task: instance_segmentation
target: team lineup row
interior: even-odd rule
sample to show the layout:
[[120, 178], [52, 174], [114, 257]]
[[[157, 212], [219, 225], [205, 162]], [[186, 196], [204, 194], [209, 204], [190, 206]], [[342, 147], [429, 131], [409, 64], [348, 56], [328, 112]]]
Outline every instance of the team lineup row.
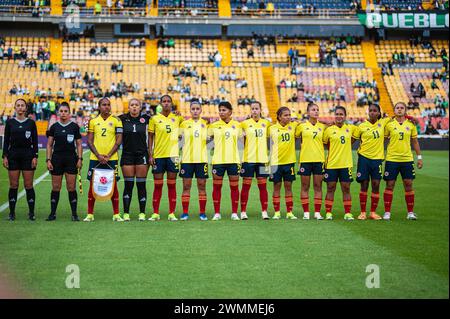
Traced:
[[[183, 192], [181, 198], [183, 210], [180, 220], [189, 219], [190, 191], [194, 175], [197, 181], [200, 220], [208, 220], [206, 214], [208, 167], [208, 141], [214, 142], [212, 160], [214, 220], [221, 219], [221, 192], [224, 175], [228, 175], [231, 197], [231, 220], [247, 220], [247, 204], [252, 181], [256, 177], [260, 198], [262, 219], [269, 219], [267, 179], [274, 183], [272, 198], [274, 212], [273, 219], [280, 219], [280, 192], [283, 184], [287, 219], [297, 219], [293, 211], [292, 183], [296, 178], [295, 165], [299, 162], [298, 174], [301, 179], [301, 204], [303, 208], [303, 219], [322, 219], [322, 181], [326, 182], [325, 208], [327, 221], [333, 219], [332, 208], [338, 181], [343, 194], [344, 220], [352, 220], [350, 186], [353, 179], [352, 143], [359, 139], [358, 159], [356, 179], [361, 185], [359, 197], [361, 212], [357, 219], [389, 220], [395, 182], [400, 173], [403, 180], [408, 219], [415, 221], [413, 181], [415, 177], [414, 162], [411, 145], [417, 155], [417, 168], [422, 168], [423, 164], [415, 126], [407, 115], [405, 103], [397, 103], [394, 108], [395, 116], [391, 118], [381, 118], [381, 109], [376, 105], [369, 106], [368, 119], [358, 126], [347, 124], [345, 107], [336, 106], [334, 122], [329, 125], [318, 121], [319, 107], [310, 103], [307, 108], [308, 120], [303, 122], [292, 121], [290, 109], [282, 106], [277, 112], [277, 123], [273, 124], [261, 116], [261, 106], [259, 102], [251, 104], [251, 118], [240, 123], [232, 119], [232, 105], [228, 102], [219, 103], [219, 120], [210, 124], [201, 118], [202, 108], [198, 102], [191, 103], [191, 119], [185, 120], [173, 111], [172, 97], [166, 95], [161, 97], [162, 112], [150, 118], [141, 114], [142, 105], [138, 99], [130, 99], [129, 112], [118, 117], [111, 115], [111, 103], [106, 97], [98, 101], [99, 115], [88, 123], [88, 145], [91, 152], [87, 179], [91, 181], [88, 194], [88, 212], [84, 221], [94, 221], [95, 194], [92, 176], [95, 169], [114, 169], [116, 178], [111, 195], [114, 221], [129, 221], [133, 188], [136, 183], [140, 211], [138, 220], [146, 221], [146, 178], [151, 165], [154, 181], [151, 221], [159, 220], [164, 174], [167, 181], [169, 205], [168, 219], [176, 222], [175, 210], [177, 201], [176, 180], [178, 174], [183, 180]], [[30, 220], [35, 220], [34, 208], [35, 200], [33, 181], [38, 155], [36, 123], [26, 117], [26, 102], [20, 98], [15, 104], [15, 117], [6, 122], [3, 152], [3, 164], [8, 170], [10, 185], [8, 197], [10, 210], [9, 219], [14, 221], [20, 172], [23, 175]], [[70, 121], [70, 109], [67, 103], [62, 103], [58, 111], [59, 120], [49, 128], [46, 164], [52, 176], [51, 211], [47, 221], [55, 220], [63, 176], [65, 176], [73, 220], [78, 222], [77, 207], [76, 177], [83, 164], [81, 136], [78, 125]], [[386, 181], [383, 218], [376, 214], [381, 179]], [[124, 181], [123, 214], [119, 214], [118, 169], [120, 164]], [[309, 196], [311, 178], [314, 192], [314, 212], [310, 217]], [[300, 158], [296, 156], [295, 139], [301, 139]], [[371, 189], [371, 203], [368, 217], [366, 211], [369, 185]], [[242, 161], [238, 146], [241, 141], [244, 145]], [[389, 141], [386, 154], [384, 148], [385, 138]], [[122, 154], [119, 162], [118, 149], [122, 145]], [[239, 190], [239, 177], [243, 178], [241, 190]], [[180, 154], [179, 139], [184, 141]], [[383, 175], [382, 161], [386, 161]]]

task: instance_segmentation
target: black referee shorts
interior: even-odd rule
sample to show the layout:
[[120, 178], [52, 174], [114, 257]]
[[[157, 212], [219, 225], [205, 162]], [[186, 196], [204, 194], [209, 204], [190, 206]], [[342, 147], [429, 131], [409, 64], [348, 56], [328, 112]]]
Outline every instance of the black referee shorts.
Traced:
[[23, 171], [35, 171], [33, 170], [37, 169], [32, 167], [32, 162], [33, 158], [31, 154], [25, 154], [22, 152], [18, 152], [10, 151], [7, 158], [8, 158], [8, 170], [10, 171], [14, 171], [18, 170]]
[[122, 154], [121, 160], [120, 161], [120, 165], [121, 167], [125, 165], [133, 165], [131, 166], [138, 165], [149, 165], [149, 158], [148, 154]]
[[59, 176], [65, 174], [65, 173], [75, 175], [79, 172], [76, 166], [78, 159], [79, 158], [75, 155], [71, 155], [53, 154], [51, 160], [52, 166], [53, 164], [53, 170], [49, 172], [52, 175]]

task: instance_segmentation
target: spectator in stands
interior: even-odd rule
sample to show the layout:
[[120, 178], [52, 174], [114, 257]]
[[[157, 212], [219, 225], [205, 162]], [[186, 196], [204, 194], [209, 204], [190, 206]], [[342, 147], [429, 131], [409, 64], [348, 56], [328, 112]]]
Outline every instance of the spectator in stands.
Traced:
[[174, 48], [175, 46], [175, 42], [174, 38], [170, 38], [167, 42], [167, 47], [170, 48]]
[[120, 60], [117, 65], [117, 67], [116, 72], [118, 73], [120, 73], [118, 72], [123, 73], [123, 65]]
[[412, 100], [414, 99], [409, 99], [409, 101], [407, 107], [408, 110], [413, 110], [415, 109], [420, 110], [420, 108], [419, 104], [416, 99]]
[[160, 57], [158, 60], [158, 65], [169, 65], [170, 63], [169, 59], [166, 57]]
[[248, 85], [247, 81], [244, 79], [237, 79], [236, 84], [236, 88], [246, 88]]
[[130, 40], [129, 42], [129, 46], [132, 47], [141, 47], [141, 43], [140, 43], [139, 39], [135, 39], [137, 38]]
[[100, 15], [102, 12], [102, 6], [98, 0], [94, 6], [94, 14], [96, 15]]
[[433, 79], [431, 83], [431, 89], [434, 90], [438, 89], [439, 91], [439, 88], [437, 84], [434, 79]]
[[292, 93], [294, 94], [290, 97], [292, 98], [289, 98], [287, 102], [298, 102], [299, 100], [299, 99], [296, 93]]
[[252, 47], [250, 47], [247, 52], [247, 57], [249, 58], [253, 58], [254, 56], [254, 52]]
[[222, 56], [219, 51], [216, 51], [215, 55], [214, 56], [214, 66], [217, 67], [221, 67], [221, 63], [223, 58], [222, 57]]
[[338, 93], [339, 99], [340, 100], [345, 102], [346, 100], [346, 92], [344, 87], [342, 86], [341, 85], [338, 89]]
[[439, 135], [439, 132], [435, 129], [431, 123], [431, 122], [426, 126], [425, 133], [423, 134], [428, 135]]
[[275, 6], [273, 2], [269, 2], [267, 5], [266, 9], [267, 13], [271, 16], [274, 16], [275, 12]]

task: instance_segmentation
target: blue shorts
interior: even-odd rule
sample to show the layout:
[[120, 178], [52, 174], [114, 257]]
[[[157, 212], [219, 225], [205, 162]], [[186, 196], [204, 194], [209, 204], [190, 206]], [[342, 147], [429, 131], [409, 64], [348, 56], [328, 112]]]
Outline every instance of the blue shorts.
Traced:
[[220, 177], [224, 176], [226, 172], [228, 176], [238, 176], [240, 171], [240, 164], [214, 164], [212, 167], [212, 173]]
[[401, 174], [403, 180], [404, 179], [415, 179], [415, 175], [414, 162], [396, 162], [386, 161], [385, 167], [384, 180], [387, 181], [392, 180], [396, 180], [399, 173]]
[[262, 177], [267, 178], [269, 175], [269, 166], [263, 163], [242, 163], [242, 167], [240, 173], [241, 177], [254, 177], [256, 176], [258, 178]]
[[382, 180], [382, 161], [384, 160], [376, 159], [377, 160], [367, 158], [359, 154], [358, 157], [357, 171], [356, 180], [358, 182], [367, 181], [371, 179], [374, 180]]
[[325, 182], [351, 182], [353, 181], [352, 174], [352, 168], [341, 168], [339, 169], [325, 169], [325, 171], [324, 178]]
[[181, 165], [180, 172], [179, 176], [183, 178], [193, 178], [194, 174], [197, 179], [207, 179], [208, 177], [208, 164], [206, 163], [182, 163]]
[[324, 163], [318, 162], [310, 162], [308, 163], [300, 163], [300, 169], [299, 167], [298, 175], [306, 176], [315, 175], [323, 175], [324, 173]]
[[90, 182], [93, 173], [93, 169], [95, 168], [106, 169], [114, 169], [116, 181], [119, 181], [120, 179], [118, 167], [118, 161], [116, 160], [111, 160], [106, 163], [108, 164], [102, 164], [97, 160], [90, 160], [87, 178]]
[[275, 166], [271, 166], [270, 179], [270, 181], [274, 183], [278, 183], [284, 180], [284, 181], [288, 181], [293, 182], [296, 178], [294, 168], [295, 170], [295, 163], [291, 163], [293, 164], [287, 164]]
[[166, 158], [156, 158], [155, 161], [155, 165], [153, 165], [152, 172], [153, 174], [157, 174], [161, 173], [164, 174], [165, 172], [178, 173], [179, 169], [179, 165], [178, 158], [173, 158], [170, 157]]

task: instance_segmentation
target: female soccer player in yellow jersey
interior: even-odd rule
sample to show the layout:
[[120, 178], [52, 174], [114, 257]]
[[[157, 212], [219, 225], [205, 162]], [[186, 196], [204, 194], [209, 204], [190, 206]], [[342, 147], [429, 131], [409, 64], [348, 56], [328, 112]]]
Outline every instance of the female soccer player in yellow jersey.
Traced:
[[149, 152], [149, 158], [150, 162], [153, 167], [152, 171], [154, 178], [153, 207], [153, 213], [149, 220], [156, 221], [160, 219], [159, 211], [160, 201], [162, 196], [162, 192], [164, 175], [167, 171], [167, 181], [169, 204], [169, 208], [168, 221], [178, 221], [175, 215], [176, 201], [176, 179], [179, 168], [179, 149], [178, 144], [179, 130], [179, 126], [183, 119], [172, 112], [173, 103], [172, 98], [168, 95], [163, 95], [160, 100], [162, 110], [160, 114], [155, 115], [150, 119], [148, 128]]
[[412, 220], [416, 220], [417, 218], [414, 212], [414, 198], [413, 181], [415, 177], [414, 160], [411, 150], [411, 143], [418, 158], [417, 166], [420, 170], [423, 166], [423, 162], [419, 144], [417, 138], [418, 133], [416, 127], [411, 121], [406, 118], [406, 104], [402, 102], [398, 102], [394, 107], [395, 118], [386, 125], [385, 130], [385, 135], [389, 140], [387, 151], [384, 178], [386, 182], [386, 187], [384, 193], [384, 200], [385, 212], [383, 218], [385, 220], [390, 220], [393, 192], [396, 180], [399, 173], [401, 174], [405, 191], [405, 198], [407, 206], [407, 219]]
[[244, 136], [244, 150], [242, 167], [241, 172], [241, 177], [243, 177], [243, 182], [241, 192], [241, 219], [244, 220], [248, 219], [246, 210], [248, 199], [253, 177], [256, 177], [260, 195], [260, 199], [263, 219], [269, 219], [267, 211], [268, 203], [267, 178], [269, 175], [267, 138], [268, 140], [268, 129], [270, 125], [269, 121], [261, 117], [261, 106], [260, 102], [254, 102], [250, 104], [251, 114], [251, 118], [244, 121], [241, 124]]
[[208, 178], [208, 166], [207, 149], [206, 145], [207, 141], [208, 125], [206, 121], [200, 118], [202, 111], [202, 107], [199, 102], [195, 101], [190, 104], [191, 119], [182, 122], [180, 126], [180, 134], [183, 138], [184, 142], [182, 149], [180, 176], [183, 180], [183, 188], [182, 199], [183, 213], [180, 219], [186, 221], [189, 217], [189, 212], [190, 192], [194, 173], [197, 180], [198, 195], [199, 201], [199, 216], [201, 220], [208, 220], [205, 213], [207, 197], [206, 192], [206, 182]]
[[[91, 180], [92, 174], [94, 168], [106, 169], [111, 168], [115, 169], [116, 178], [116, 182], [114, 186], [114, 191], [111, 199], [113, 206], [113, 221], [123, 221], [119, 214], [119, 195], [117, 187], [117, 181], [119, 180], [118, 169], [118, 155], [117, 151], [122, 142], [122, 138], [123, 128], [121, 120], [111, 114], [111, 104], [109, 98], [103, 98], [98, 101], [99, 116], [89, 121], [88, 132], [88, 145], [91, 151], [88, 175], [88, 180]], [[91, 182], [88, 195], [88, 213], [84, 221], [89, 222], [94, 221], [94, 210], [95, 200], [92, 189], [92, 182]]]
[[295, 138], [295, 133], [298, 122], [291, 122], [291, 111], [286, 107], [280, 107], [277, 111], [277, 117], [278, 123], [269, 127], [270, 145], [270, 181], [274, 182], [273, 197], [273, 204], [275, 212], [272, 219], [281, 219], [280, 208], [280, 192], [283, 180], [284, 182], [286, 208], [287, 212], [286, 219], [298, 219], [293, 213], [292, 183], [296, 178], [294, 170], [296, 161]]
[[324, 164], [325, 160], [323, 140], [323, 134], [326, 128], [325, 124], [318, 122], [319, 108], [316, 104], [309, 104], [307, 107], [308, 121], [299, 124], [296, 129], [296, 136], [301, 138], [300, 165], [298, 174], [301, 175], [301, 202], [303, 207], [304, 213], [303, 219], [307, 220], [310, 219], [309, 206], [309, 192], [311, 175], [313, 175], [314, 199], [314, 218], [321, 221], [323, 218], [320, 213], [322, 202], [322, 183], [324, 171]]
[[239, 182], [240, 160], [238, 148], [238, 141], [242, 135], [242, 131], [240, 123], [232, 119], [232, 105], [228, 102], [221, 102], [219, 105], [219, 114], [220, 120], [213, 123], [209, 126], [208, 135], [214, 139], [214, 152], [212, 160], [213, 184], [213, 198], [215, 215], [212, 220], [216, 221], [221, 219], [220, 209], [221, 199], [221, 193], [223, 177], [227, 171], [230, 185], [232, 211], [231, 220], [239, 220], [237, 213], [239, 201]]
[[353, 179], [352, 174], [353, 161], [352, 158], [352, 145], [353, 141], [352, 136], [356, 126], [345, 123], [346, 117], [346, 109], [341, 106], [337, 106], [335, 110], [335, 124], [326, 129], [323, 138], [324, 143], [328, 145], [328, 153], [325, 166], [325, 181], [327, 184], [327, 193], [325, 198], [326, 214], [326, 220], [333, 220], [332, 210], [334, 195], [338, 181], [340, 182], [343, 195], [343, 199], [345, 212], [344, 220], [354, 220], [351, 211], [351, 202], [350, 185]]
[[356, 181], [360, 183], [361, 187], [359, 196], [361, 212], [357, 219], [362, 220], [366, 220], [366, 214], [367, 194], [370, 181], [372, 186], [371, 201], [371, 205], [369, 219], [380, 220], [380, 216], [376, 214], [379, 198], [379, 188], [382, 177], [382, 163], [384, 159], [384, 131], [386, 124], [392, 119], [389, 117], [385, 118], [381, 118], [381, 110], [378, 105], [373, 104], [368, 107], [369, 118], [357, 127], [353, 134], [353, 138], [361, 141], [358, 150], [358, 159]]

